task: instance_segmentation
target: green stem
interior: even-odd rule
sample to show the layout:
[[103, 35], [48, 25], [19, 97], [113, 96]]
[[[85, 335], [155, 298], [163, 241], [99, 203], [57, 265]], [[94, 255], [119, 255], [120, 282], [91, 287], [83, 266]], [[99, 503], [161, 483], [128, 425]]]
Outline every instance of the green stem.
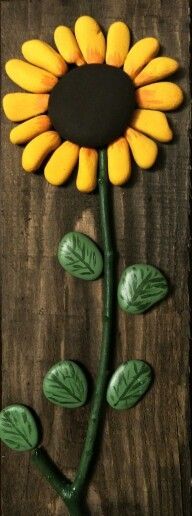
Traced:
[[73, 484], [61, 473], [53, 462], [48, 455], [46, 451], [42, 446], [32, 451], [31, 458], [32, 462], [52, 487], [63, 500], [70, 514], [74, 516], [82, 516], [84, 513], [81, 508], [82, 504], [80, 497], [77, 492], [73, 488]]
[[65, 492], [66, 487], [68, 486], [69, 482], [62, 474], [57, 468], [50, 458], [47, 453], [42, 446], [32, 451], [31, 459], [33, 464], [38, 468], [41, 473], [47, 480], [58, 494], [63, 497]]
[[99, 427], [102, 411], [102, 407], [105, 399], [110, 349], [113, 343], [112, 335], [113, 319], [114, 289], [114, 254], [111, 233], [111, 222], [109, 208], [109, 189], [107, 175], [107, 165], [106, 150], [101, 150], [99, 154], [99, 181], [100, 213], [100, 223], [102, 232], [104, 256], [104, 294], [103, 317], [103, 327], [101, 349], [99, 368], [96, 383], [86, 437], [79, 465], [74, 482], [70, 483], [55, 470], [51, 462], [38, 449], [33, 452], [33, 461], [55, 490], [62, 498], [65, 502], [71, 516], [82, 516], [85, 514], [81, 507], [81, 501], [83, 497], [84, 488], [87, 482], [91, 464], [94, 455], [95, 445]]
[[114, 275], [113, 271], [114, 263], [114, 257], [111, 234], [111, 223], [109, 209], [109, 189], [107, 176], [106, 151], [102, 150], [99, 155], [99, 184], [100, 206], [100, 223], [102, 230], [104, 257], [104, 297], [103, 320], [103, 329], [100, 360], [98, 373], [92, 405], [85, 442], [78, 469], [73, 485], [77, 492], [81, 491], [85, 485], [93, 455], [95, 442], [97, 436], [101, 413], [102, 406], [105, 399], [106, 385], [108, 373], [109, 351], [112, 341], [113, 307], [113, 295]]

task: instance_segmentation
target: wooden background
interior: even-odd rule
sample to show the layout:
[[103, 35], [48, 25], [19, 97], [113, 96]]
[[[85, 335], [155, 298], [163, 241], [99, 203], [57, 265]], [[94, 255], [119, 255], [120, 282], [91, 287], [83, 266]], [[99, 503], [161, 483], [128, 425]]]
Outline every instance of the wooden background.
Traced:
[[[180, 111], [169, 116], [175, 135], [173, 143], [159, 147], [159, 158], [152, 171], [146, 172], [133, 168], [132, 179], [127, 187], [112, 189], [118, 254], [118, 275], [127, 264], [146, 262], [159, 267], [170, 279], [171, 295], [167, 300], [144, 316], [128, 316], [118, 311], [117, 333], [112, 368], [131, 358], [145, 359], [153, 366], [156, 377], [154, 386], [137, 408], [120, 413], [107, 408], [102, 444], [88, 495], [88, 503], [92, 515], [177, 516], [190, 515], [190, 472], [188, 390], [189, 352], [189, 309], [188, 286], [189, 260], [189, 138], [190, 111], [189, 104], [189, 0], [80, 0], [3, 0], [1, 4], [2, 16], [2, 63], [12, 57], [19, 57], [21, 44], [25, 39], [40, 38], [52, 43], [54, 27], [61, 24], [72, 26], [79, 15], [89, 14], [95, 17], [105, 29], [118, 18], [128, 23], [132, 30], [133, 41], [145, 36], [155, 35], [161, 40], [164, 54], [179, 58], [184, 70], [174, 76], [186, 91], [186, 103]], [[74, 229], [83, 231], [101, 243], [99, 225], [98, 194], [84, 195], [77, 192], [74, 186], [75, 175], [67, 187], [55, 188], [45, 183], [42, 174], [26, 176], [21, 169], [21, 149], [10, 144], [8, 138], [11, 125], [2, 115], [3, 254], [2, 347], [3, 396], [2, 405], [19, 402], [32, 406], [40, 416], [44, 430], [44, 444], [52, 457], [68, 476], [73, 476], [78, 462], [83, 443], [90, 406], [73, 411], [56, 408], [43, 397], [41, 388], [44, 375], [51, 365], [63, 358], [80, 360], [94, 379], [97, 369], [101, 331], [102, 279], [95, 283], [76, 280], [64, 273], [56, 260], [57, 243], [65, 233]], [[63, 504], [30, 464], [30, 455], [14, 453], [2, 446], [2, 516], [60, 516], [66, 514]], [[3, 74], [2, 92], [18, 90]]]

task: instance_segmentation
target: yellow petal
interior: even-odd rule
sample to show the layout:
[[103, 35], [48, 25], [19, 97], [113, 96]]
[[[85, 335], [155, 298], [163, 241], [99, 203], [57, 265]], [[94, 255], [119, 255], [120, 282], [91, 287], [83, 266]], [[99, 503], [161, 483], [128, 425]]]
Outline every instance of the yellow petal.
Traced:
[[103, 63], [105, 56], [105, 39], [103, 33], [102, 33], [98, 24], [92, 17], [88, 16], [82, 16], [77, 19], [75, 26], [75, 35], [79, 46], [84, 58], [87, 63]]
[[39, 114], [43, 113], [47, 111], [49, 98], [49, 94], [17, 93], [11, 93], [4, 96], [3, 101], [3, 108], [6, 115], [8, 119], [14, 122], [18, 122], [32, 117]]
[[22, 165], [23, 169], [27, 172], [33, 172], [39, 169], [40, 166], [50, 152], [54, 151], [61, 143], [61, 139], [58, 133], [54, 131], [48, 131], [37, 136], [27, 144], [23, 152], [22, 157]]
[[114, 22], [109, 28], [107, 36], [106, 62], [108, 65], [112, 65], [118, 67], [123, 66], [129, 48], [130, 42], [130, 31], [125, 23], [118, 21], [120, 22]]
[[154, 82], [155, 82], [164, 78], [174, 73], [179, 67], [179, 63], [175, 60], [171, 58], [167, 57], [158, 57], [156, 58], [151, 60], [143, 70], [138, 74], [134, 80], [135, 87], [136, 86], [140, 86]]
[[131, 173], [131, 161], [129, 148], [126, 138], [122, 137], [117, 140], [108, 146], [107, 152], [108, 160], [108, 173], [110, 182], [114, 185], [121, 185], [128, 181]]
[[77, 162], [79, 153], [79, 147], [75, 144], [66, 140], [53, 154], [47, 164], [45, 168], [44, 173], [46, 179], [49, 183], [53, 185], [58, 186], [62, 184], [67, 181], [71, 174]]
[[78, 190], [82, 192], [88, 193], [93, 191], [96, 187], [97, 183], [97, 173], [98, 155], [97, 150], [89, 148], [81, 147], [79, 154], [79, 164], [76, 185]]
[[158, 148], [156, 143], [146, 136], [131, 128], [128, 128], [126, 132], [126, 137], [130, 146], [134, 159], [138, 166], [144, 169], [150, 168], [154, 163], [156, 159], [158, 151]]
[[162, 82], [158, 83], [155, 83], [141, 87], [136, 90], [136, 100], [139, 107], [149, 109], [154, 109], [166, 111], [175, 109], [180, 106], [183, 101], [183, 93], [180, 87], [174, 83], [168, 82]]
[[148, 135], [156, 139], [161, 142], [167, 142], [172, 140], [173, 134], [171, 128], [170, 128], [165, 114], [159, 111], [155, 111], [142, 109], [136, 109], [134, 112], [133, 117], [130, 123], [131, 127]]
[[36, 117], [35, 117], [20, 124], [12, 129], [10, 133], [10, 141], [14, 144], [22, 144], [34, 138], [38, 135], [44, 132], [49, 130], [51, 126], [51, 122], [50, 118], [46, 115], [40, 115]]
[[53, 74], [35, 66], [18, 59], [12, 59], [7, 62], [5, 66], [6, 72], [10, 79], [23, 89], [30, 92], [39, 93], [45, 93], [51, 91], [57, 82], [58, 80]]
[[136, 76], [147, 63], [158, 53], [160, 45], [158, 39], [151, 37], [147, 37], [149, 38], [144, 38], [138, 41], [131, 49], [128, 54], [124, 64], [124, 70], [133, 80]]
[[73, 32], [68, 27], [64, 26], [58, 26], [55, 31], [54, 34], [54, 39], [56, 46], [60, 53], [67, 63], [74, 63], [79, 66], [80, 65], [84, 64], [85, 62], [82, 55]]
[[60, 54], [53, 49], [50, 45], [43, 41], [37, 39], [33, 39], [25, 42], [22, 46], [22, 53], [26, 60], [33, 64], [50, 72], [54, 75], [59, 77], [65, 74], [67, 70], [67, 66], [64, 60]]

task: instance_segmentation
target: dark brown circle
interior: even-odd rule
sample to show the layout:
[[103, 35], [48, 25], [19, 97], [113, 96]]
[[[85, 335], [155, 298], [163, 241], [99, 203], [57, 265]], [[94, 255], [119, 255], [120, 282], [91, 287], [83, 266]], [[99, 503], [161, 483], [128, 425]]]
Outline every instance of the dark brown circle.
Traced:
[[97, 148], [101, 148], [112, 142], [123, 134], [128, 125], [135, 106], [134, 91], [134, 86], [128, 75], [122, 70], [115, 67], [104, 64], [91, 64], [75, 68], [61, 78], [51, 92], [48, 111], [53, 125], [56, 130], [64, 140], [69, 140], [82, 146]]

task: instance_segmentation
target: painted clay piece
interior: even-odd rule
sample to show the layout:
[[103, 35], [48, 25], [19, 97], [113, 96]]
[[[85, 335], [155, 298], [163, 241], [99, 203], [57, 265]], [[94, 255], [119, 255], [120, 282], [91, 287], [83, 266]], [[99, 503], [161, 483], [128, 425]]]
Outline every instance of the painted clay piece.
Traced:
[[122, 185], [127, 182], [131, 174], [131, 158], [130, 154], [129, 145], [126, 138], [122, 137], [117, 140], [108, 146], [107, 154], [108, 160], [108, 173], [110, 181], [113, 185]]
[[30, 141], [25, 147], [22, 156], [22, 165], [24, 170], [29, 173], [34, 172], [39, 169], [42, 163], [49, 154], [59, 146], [60, 146], [61, 142], [60, 136], [54, 131], [47, 131], [40, 134]]
[[25, 143], [31, 140], [37, 136], [37, 135], [42, 134], [46, 131], [48, 131], [51, 127], [51, 122], [48, 116], [46, 115], [40, 115], [28, 120], [16, 126], [11, 130], [10, 135], [10, 139], [11, 143], [20, 145]]
[[58, 250], [58, 259], [63, 268], [73, 276], [81, 279], [88, 280], [94, 280], [98, 278], [101, 274], [103, 269], [103, 259], [101, 254], [98, 248], [95, 244], [90, 238], [83, 234], [78, 232], [70, 232], [65, 235], [60, 242]]
[[87, 394], [87, 381], [85, 376], [83, 372], [79, 366], [74, 362], [67, 360], [58, 363], [51, 367], [51, 368], [47, 373], [44, 379], [43, 384], [43, 391], [46, 398], [51, 402], [57, 405], [67, 408], [76, 408], [82, 406], [86, 402]]
[[53, 89], [50, 96], [49, 105], [49, 115], [55, 129], [63, 138], [74, 142], [81, 146], [101, 148], [117, 138], [123, 134], [131, 118], [135, 106], [134, 95], [134, 89], [132, 81], [126, 73], [116, 67], [105, 65], [95, 65], [93, 64], [76, 68], [71, 71], [63, 77]]
[[118, 301], [121, 308], [130, 314], [141, 314], [147, 310], [166, 296], [168, 292], [168, 286], [165, 278], [160, 271], [151, 265], [141, 264], [137, 264], [129, 267], [124, 270], [121, 276], [118, 288]]
[[105, 37], [97, 21], [91, 16], [83, 15], [78, 18], [75, 23], [74, 32], [75, 30], [75, 36], [80, 49], [85, 60], [88, 64], [95, 63], [99, 64], [104, 62], [105, 58], [106, 48]]
[[28, 119], [37, 115], [42, 114], [46, 112], [48, 108], [49, 94], [45, 93], [44, 94], [26, 93], [17, 92], [15, 93], [9, 93], [4, 96], [3, 101], [3, 108], [6, 115], [8, 119], [14, 122], [19, 122], [24, 121]]
[[86, 63], [85, 62], [77, 43], [75, 36], [73, 32], [70, 28], [66, 26], [60, 25], [55, 30], [54, 34], [54, 38], [55, 44], [60, 54], [64, 59], [67, 63], [74, 64], [75, 64], [79, 66]]
[[79, 154], [79, 147], [75, 144], [69, 141], [65, 141], [59, 146], [48, 161], [45, 167], [44, 172], [44, 176], [48, 182], [54, 186], [58, 186], [66, 182], [69, 178], [78, 160]]
[[54, 75], [49, 72], [37, 67], [30, 64], [22, 60], [18, 59], [11, 59], [5, 64], [7, 74], [11, 80], [23, 89], [30, 92], [37, 93], [46, 93], [52, 90], [56, 84], [58, 80]]
[[107, 36], [106, 60], [107, 65], [112, 65], [118, 67], [118, 68], [123, 66], [129, 49], [130, 43], [130, 33], [129, 29], [126, 24], [120, 21], [116, 21], [110, 25]]
[[79, 163], [77, 176], [76, 185], [79, 191], [86, 193], [90, 193], [96, 188], [97, 184], [97, 178], [98, 156], [98, 152], [94, 149], [89, 148], [81, 147], [79, 154]]
[[39, 437], [36, 422], [32, 414], [28, 408], [23, 405], [15, 404], [5, 407], [0, 413], [0, 437], [4, 444], [5, 444], [10, 448], [17, 451], [26, 451], [34, 449], [38, 445]]
[[107, 391], [107, 400], [110, 406], [115, 409], [118, 410], [128, 409], [135, 406], [148, 389], [151, 383], [152, 379], [152, 371], [150, 366], [146, 363], [140, 360], [131, 360], [119, 366], [113, 375], [109, 383]]
[[67, 66], [64, 60], [59, 53], [56, 52], [50, 45], [43, 41], [37, 39], [33, 39], [25, 42], [22, 46], [22, 53], [25, 59], [32, 64], [44, 69], [48, 71], [58, 77], [62, 76], [67, 70]]

